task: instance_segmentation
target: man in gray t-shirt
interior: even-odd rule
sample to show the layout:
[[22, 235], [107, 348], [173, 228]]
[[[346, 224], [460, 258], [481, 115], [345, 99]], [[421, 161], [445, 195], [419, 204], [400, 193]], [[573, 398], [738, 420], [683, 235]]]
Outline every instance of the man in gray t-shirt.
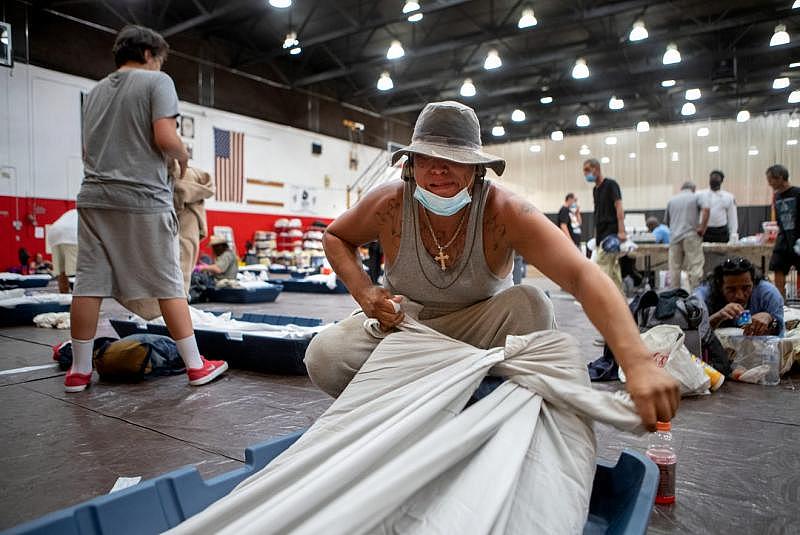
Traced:
[[173, 80], [164, 72], [142, 69], [116, 70], [99, 82], [85, 100], [83, 134], [85, 150], [84, 166], [85, 176], [77, 201], [79, 206], [87, 208], [108, 208], [145, 213], [172, 211], [172, 188], [169, 182], [164, 155], [153, 143], [153, 123], [159, 119], [178, 116], [178, 99]]
[[682, 186], [681, 191], [669, 200], [666, 208], [664, 221], [670, 228], [669, 265], [671, 287], [678, 289], [681, 285], [681, 270], [688, 271], [690, 285], [692, 290], [698, 286], [703, 275], [704, 257], [702, 246], [702, 237], [708, 225], [709, 209], [704, 201], [704, 197], [695, 194], [695, 185], [691, 182], [685, 182]]

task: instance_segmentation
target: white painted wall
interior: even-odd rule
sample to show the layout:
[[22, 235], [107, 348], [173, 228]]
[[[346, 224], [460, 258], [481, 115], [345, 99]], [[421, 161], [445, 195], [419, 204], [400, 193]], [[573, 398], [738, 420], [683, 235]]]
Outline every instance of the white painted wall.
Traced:
[[[254, 213], [314, 215], [324, 217], [337, 217], [346, 207], [346, 189], [381, 151], [372, 147], [358, 146], [359, 170], [349, 170], [350, 145], [347, 141], [189, 103], [180, 102], [180, 113], [194, 118], [194, 139], [184, 139], [194, 149], [191, 165], [214, 173], [213, 127], [245, 133], [245, 177], [284, 182], [288, 187], [278, 188], [245, 184], [244, 198], [285, 203], [285, 208], [207, 201], [207, 209]], [[10, 178], [0, 178], [0, 195], [54, 199], [75, 199], [82, 177], [80, 118], [80, 95], [93, 87], [94, 81], [46, 69], [17, 63], [13, 69], [0, 69], [0, 169]], [[318, 201], [304, 213], [298, 214], [291, 195], [298, 189], [309, 189]], [[311, 142], [319, 142], [323, 148], [320, 156], [311, 155]], [[329, 176], [329, 187], [325, 186], [325, 176]]]

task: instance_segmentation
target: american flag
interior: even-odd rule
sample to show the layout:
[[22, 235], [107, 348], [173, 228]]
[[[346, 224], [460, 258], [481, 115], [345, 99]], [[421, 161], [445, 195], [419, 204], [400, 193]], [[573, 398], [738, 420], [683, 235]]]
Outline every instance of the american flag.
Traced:
[[215, 164], [216, 200], [223, 202], [243, 203], [244, 173], [244, 134], [220, 129], [214, 128]]

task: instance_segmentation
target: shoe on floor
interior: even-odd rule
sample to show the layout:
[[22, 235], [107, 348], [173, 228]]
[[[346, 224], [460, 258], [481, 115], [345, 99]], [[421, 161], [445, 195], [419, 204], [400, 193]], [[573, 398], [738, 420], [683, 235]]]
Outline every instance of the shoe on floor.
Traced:
[[66, 374], [64, 383], [65, 387], [65, 392], [72, 393], [80, 392], [86, 389], [91, 383], [91, 378], [92, 374], [91, 372], [87, 374], [74, 373], [70, 370]]
[[198, 386], [205, 385], [224, 373], [228, 368], [227, 362], [219, 360], [207, 360], [203, 357], [201, 357], [204, 365], [202, 368], [187, 368], [187, 372], [189, 379], [189, 384], [193, 386]]
[[601, 347], [605, 346], [605, 342], [604, 338], [600, 337], [601, 338], [595, 338], [592, 343], [596, 346]]

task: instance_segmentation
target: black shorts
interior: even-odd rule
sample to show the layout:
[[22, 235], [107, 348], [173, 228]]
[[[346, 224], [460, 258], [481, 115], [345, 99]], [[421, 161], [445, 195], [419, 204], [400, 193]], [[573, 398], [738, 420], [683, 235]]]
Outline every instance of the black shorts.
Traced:
[[796, 270], [800, 271], [800, 256], [796, 255], [793, 251], [783, 250], [774, 250], [771, 257], [769, 265], [769, 270], [775, 272], [788, 273], [791, 267], [794, 266]]

